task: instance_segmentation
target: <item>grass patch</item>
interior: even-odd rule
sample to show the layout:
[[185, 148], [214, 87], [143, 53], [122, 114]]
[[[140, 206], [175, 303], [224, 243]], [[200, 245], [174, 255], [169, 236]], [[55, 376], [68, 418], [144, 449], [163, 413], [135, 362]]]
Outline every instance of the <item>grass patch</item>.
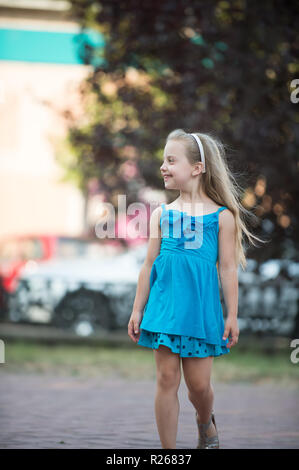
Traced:
[[[23, 341], [5, 341], [5, 364], [1, 365], [5, 371], [14, 373], [18, 372], [63, 375], [75, 375], [113, 377], [121, 377], [134, 380], [143, 379], [156, 379], [156, 368], [153, 350], [136, 345], [130, 348], [122, 347], [123, 348], [79, 345], [46, 345]], [[267, 353], [250, 349], [242, 350], [236, 346], [229, 354], [214, 358], [212, 373], [212, 379], [216, 381], [227, 382], [241, 381], [254, 383], [269, 382], [290, 385], [299, 385], [299, 364], [293, 364], [290, 359], [291, 350], [283, 350]]]
[[31, 342], [15, 341], [10, 343], [6, 341], [5, 348], [5, 362], [4, 367], [7, 372], [28, 372], [47, 373], [61, 375], [108, 376], [120, 376], [128, 378], [155, 378], [155, 367], [153, 355], [152, 351], [144, 351], [138, 346], [135, 350], [131, 348], [115, 348], [79, 345], [44, 345]]
[[270, 352], [266, 353], [262, 351], [250, 350], [240, 350], [232, 348], [229, 354], [221, 357], [214, 360], [213, 373], [214, 378], [225, 382], [240, 381], [255, 383], [262, 383], [269, 382], [287, 385], [294, 385], [298, 386], [299, 382], [299, 369], [298, 365], [291, 362], [290, 357], [291, 351], [282, 350], [275, 352]]

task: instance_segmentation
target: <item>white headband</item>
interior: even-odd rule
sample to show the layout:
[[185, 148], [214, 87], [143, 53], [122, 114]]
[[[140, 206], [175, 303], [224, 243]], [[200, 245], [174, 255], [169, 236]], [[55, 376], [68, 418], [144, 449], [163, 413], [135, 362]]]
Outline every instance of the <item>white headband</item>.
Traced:
[[204, 150], [201, 142], [199, 138], [195, 133], [192, 133], [188, 135], [192, 135], [196, 140], [198, 144], [199, 150], [200, 150], [201, 160], [203, 164], [203, 168], [202, 172], [204, 173], [206, 172], [205, 163], [205, 159]]

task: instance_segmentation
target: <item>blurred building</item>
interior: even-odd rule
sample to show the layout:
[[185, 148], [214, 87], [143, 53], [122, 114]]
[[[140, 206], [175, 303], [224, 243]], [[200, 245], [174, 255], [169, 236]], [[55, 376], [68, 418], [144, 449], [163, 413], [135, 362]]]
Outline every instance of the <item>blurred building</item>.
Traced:
[[9, 235], [44, 233], [51, 234], [80, 235], [84, 230], [85, 203], [83, 194], [75, 185], [62, 181], [64, 172], [56, 160], [57, 149], [67, 133], [66, 109], [71, 109], [73, 116], [80, 115], [79, 85], [89, 73], [90, 67], [85, 65], [80, 57], [80, 47], [82, 47], [82, 36], [78, 22], [69, 14], [70, 6], [69, 2], [56, 0], [0, 0], [0, 193], [0, 236]]

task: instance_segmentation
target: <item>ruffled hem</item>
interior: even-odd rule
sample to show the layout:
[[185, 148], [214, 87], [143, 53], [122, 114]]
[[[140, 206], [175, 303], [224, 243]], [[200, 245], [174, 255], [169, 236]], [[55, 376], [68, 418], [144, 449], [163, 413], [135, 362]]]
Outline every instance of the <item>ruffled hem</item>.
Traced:
[[180, 357], [205, 357], [214, 356], [214, 357], [229, 353], [230, 349], [225, 346], [223, 346], [216, 344], [210, 344], [199, 338], [189, 336], [170, 334], [158, 332], [154, 332], [142, 329], [141, 329], [139, 341], [136, 344], [154, 349], [158, 349], [161, 344], [171, 349], [172, 352], [180, 355]]

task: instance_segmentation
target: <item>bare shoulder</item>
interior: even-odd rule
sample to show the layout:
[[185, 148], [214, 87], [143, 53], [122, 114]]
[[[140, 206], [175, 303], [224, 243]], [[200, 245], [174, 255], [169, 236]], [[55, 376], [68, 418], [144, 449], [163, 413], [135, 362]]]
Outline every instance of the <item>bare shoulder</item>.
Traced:
[[158, 227], [160, 230], [160, 219], [162, 212], [162, 206], [157, 206], [152, 212], [150, 218], [150, 225], [153, 230], [154, 227]]
[[220, 229], [223, 228], [230, 230], [234, 230], [235, 228], [235, 218], [233, 213], [230, 209], [226, 208], [220, 212], [219, 215], [219, 227]]
[[162, 206], [157, 206], [151, 213], [151, 219], [158, 220], [160, 220], [160, 217], [162, 213]]
[[166, 210], [177, 210], [179, 209], [178, 198], [177, 199], [173, 201], [168, 204], [165, 203], [165, 206]]
[[158, 205], [152, 212], [150, 218], [150, 229], [147, 254], [144, 263], [149, 266], [151, 266], [156, 258], [159, 254], [160, 250], [161, 239], [160, 218], [162, 211], [162, 207]]

